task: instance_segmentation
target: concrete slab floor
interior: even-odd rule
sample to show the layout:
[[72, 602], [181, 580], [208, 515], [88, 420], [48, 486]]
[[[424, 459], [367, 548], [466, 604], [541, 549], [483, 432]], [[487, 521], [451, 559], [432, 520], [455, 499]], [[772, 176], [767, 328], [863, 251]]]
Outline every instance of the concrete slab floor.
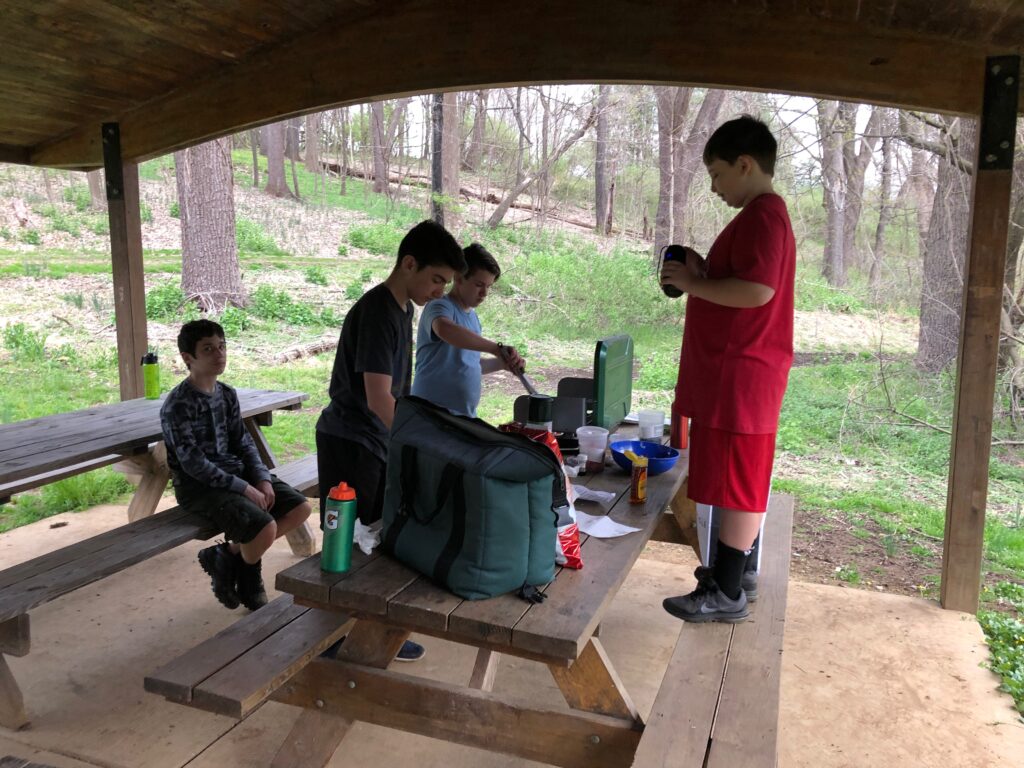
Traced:
[[[23, 690], [34, 723], [18, 733], [0, 729], [0, 755], [14, 755], [63, 768], [243, 768], [265, 768], [299, 711], [271, 702], [243, 722], [192, 710], [143, 692], [144, 675], [238, 619], [243, 613], [224, 610], [214, 599], [194, 557], [203, 544], [195, 542], [152, 559], [32, 611], [32, 654], [8, 661]], [[779, 764], [785, 768], [895, 765], [976, 768], [1019, 765], [1024, 749], [1024, 728], [1008, 696], [997, 691], [998, 679], [980, 665], [988, 657], [980, 628], [971, 616], [943, 611], [924, 600], [793, 581], [790, 586], [781, 685]], [[606, 615], [600, 638], [641, 713], [649, 711], [679, 630], [678, 623], [659, 608], [662, 597], [690, 590], [694, 562], [670, 563], [642, 556]], [[331, 768], [358, 768], [383, 764], [444, 768], [502, 768], [537, 764], [359, 723], [330, 763]], [[109, 506], [53, 518], [0, 535], [0, 569], [125, 522], [125, 507]], [[494, 690], [555, 706], [565, 705], [547, 670], [536, 663], [503, 657]], [[402, 671], [452, 683], [468, 680], [475, 654], [469, 648], [431, 638], [420, 638], [429, 651], [423, 661], [402, 666]], [[276, 571], [296, 562], [285, 543], [276, 544], [264, 563], [269, 586]]]

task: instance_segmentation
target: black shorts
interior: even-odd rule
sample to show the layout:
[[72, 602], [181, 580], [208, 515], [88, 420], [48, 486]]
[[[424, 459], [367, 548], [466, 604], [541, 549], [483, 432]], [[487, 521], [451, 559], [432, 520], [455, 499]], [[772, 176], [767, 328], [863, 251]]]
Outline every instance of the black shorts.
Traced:
[[275, 503], [268, 513], [243, 495], [226, 489], [205, 488], [200, 491], [175, 491], [179, 504], [184, 510], [198, 514], [208, 519], [222, 530], [227, 540], [238, 543], [251, 542], [269, 522], [279, 520], [308, 499], [300, 492], [271, 474], [271, 482], [275, 496]]
[[386, 464], [366, 448], [355, 442], [317, 431], [316, 436], [317, 456], [320, 496], [320, 518], [322, 530], [326, 499], [331, 488], [343, 481], [356, 490], [358, 518], [366, 526], [381, 519], [386, 476]]

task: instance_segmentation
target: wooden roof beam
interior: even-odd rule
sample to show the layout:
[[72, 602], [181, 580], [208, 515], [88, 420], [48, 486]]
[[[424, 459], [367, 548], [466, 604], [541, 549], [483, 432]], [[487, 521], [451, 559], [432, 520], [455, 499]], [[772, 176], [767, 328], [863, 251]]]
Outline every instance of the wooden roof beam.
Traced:
[[[210, 77], [116, 116], [121, 126], [126, 159], [140, 160], [287, 116], [338, 105], [403, 94], [538, 82], [678, 83], [807, 94], [943, 112], [978, 114], [982, 106], [976, 79], [987, 54], [1016, 51], [988, 52], [964, 43], [892, 32], [849, 20], [825, 20], [701, 0], [684, 0], [672, 3], [614, 3], [595, 8], [591, 0], [573, 0], [537, 5], [493, 4], [484, 12], [468, 0], [444, 4], [410, 0], [392, 14], [379, 11], [329, 24], [315, 32], [222, 69]], [[98, 125], [89, 125], [31, 150], [31, 164], [59, 167], [94, 167], [102, 162]]]

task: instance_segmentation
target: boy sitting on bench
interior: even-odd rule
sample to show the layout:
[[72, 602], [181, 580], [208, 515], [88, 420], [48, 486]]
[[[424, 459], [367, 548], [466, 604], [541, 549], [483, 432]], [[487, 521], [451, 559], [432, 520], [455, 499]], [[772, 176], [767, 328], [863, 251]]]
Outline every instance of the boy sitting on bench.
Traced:
[[303, 524], [312, 511], [305, 495], [273, 476], [262, 461], [254, 443], [243, 424], [235, 389], [217, 380], [226, 368], [227, 350], [223, 327], [206, 319], [185, 323], [176, 341], [190, 375], [168, 394], [160, 412], [175, 495], [181, 509], [204, 516], [224, 531], [226, 541], [199, 551], [199, 564], [211, 578], [213, 594], [226, 608], [235, 609], [240, 603], [253, 612], [268, 602], [261, 574], [261, 558], [276, 539]]

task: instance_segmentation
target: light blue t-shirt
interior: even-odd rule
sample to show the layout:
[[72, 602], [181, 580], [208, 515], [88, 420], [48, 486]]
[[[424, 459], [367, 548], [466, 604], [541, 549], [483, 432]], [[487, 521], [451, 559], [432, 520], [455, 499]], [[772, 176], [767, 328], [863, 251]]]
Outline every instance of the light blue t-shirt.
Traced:
[[459, 326], [480, 334], [482, 329], [478, 316], [473, 309], [463, 310], [448, 295], [428, 302], [424, 308], [418, 325], [415, 370], [411, 391], [413, 395], [421, 397], [460, 415], [475, 417], [481, 394], [481, 352], [460, 349], [442, 341], [431, 329], [435, 319], [446, 318]]

